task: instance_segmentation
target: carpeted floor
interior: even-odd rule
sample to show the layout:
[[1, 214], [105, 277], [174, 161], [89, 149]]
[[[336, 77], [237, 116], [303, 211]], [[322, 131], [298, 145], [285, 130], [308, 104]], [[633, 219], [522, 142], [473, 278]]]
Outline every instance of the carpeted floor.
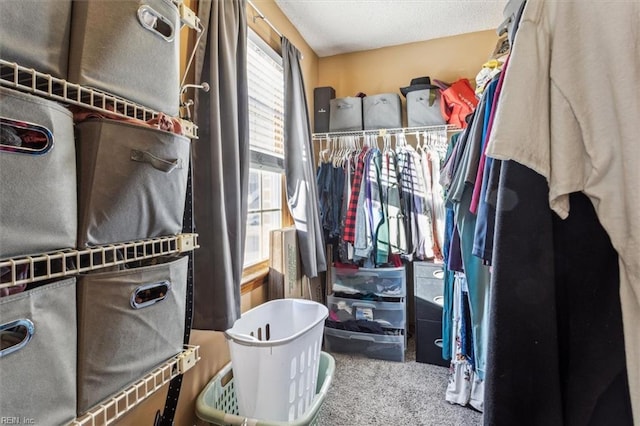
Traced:
[[336, 362], [336, 369], [331, 387], [326, 397], [319, 416], [319, 426], [368, 426], [372, 425], [433, 426], [475, 426], [482, 425], [482, 414], [473, 409], [448, 403], [445, 399], [448, 376], [448, 368], [415, 362], [415, 346], [413, 339], [409, 339], [404, 363], [369, 359], [356, 354], [331, 353]]

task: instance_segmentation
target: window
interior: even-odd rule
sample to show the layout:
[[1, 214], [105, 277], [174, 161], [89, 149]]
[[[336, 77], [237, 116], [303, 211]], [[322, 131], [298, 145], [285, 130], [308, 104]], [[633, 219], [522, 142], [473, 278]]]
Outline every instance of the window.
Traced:
[[247, 55], [249, 106], [249, 125], [251, 157], [251, 167], [249, 181], [248, 208], [244, 263], [244, 268], [266, 261], [269, 257], [269, 231], [282, 227], [283, 207], [282, 182], [284, 167], [284, 137], [283, 133], [284, 81], [282, 58], [253, 32], [249, 31]]

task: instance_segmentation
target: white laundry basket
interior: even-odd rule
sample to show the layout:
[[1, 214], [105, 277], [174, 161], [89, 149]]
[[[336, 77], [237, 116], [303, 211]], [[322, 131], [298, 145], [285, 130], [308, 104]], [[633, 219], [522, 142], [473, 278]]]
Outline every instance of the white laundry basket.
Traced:
[[303, 415], [315, 397], [324, 321], [328, 315], [328, 309], [323, 305], [316, 302], [298, 299], [278, 299], [263, 304], [244, 313], [225, 334], [229, 344], [240, 415], [251, 418], [260, 418], [281, 421], [292, 421]]

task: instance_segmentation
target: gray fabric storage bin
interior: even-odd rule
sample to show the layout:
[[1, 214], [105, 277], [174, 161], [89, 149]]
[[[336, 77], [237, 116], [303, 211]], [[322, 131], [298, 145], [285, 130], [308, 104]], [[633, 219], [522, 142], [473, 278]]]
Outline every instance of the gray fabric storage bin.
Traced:
[[[0, 87], [0, 122], [2, 133], [0, 151], [0, 258], [38, 253], [76, 246], [77, 224], [76, 155], [72, 116], [69, 111], [57, 103], [20, 92]], [[42, 137], [43, 143], [29, 146], [18, 137], [18, 133], [24, 134], [35, 128], [35, 134]], [[14, 146], [18, 141], [23, 145], [19, 148]]]
[[[0, 298], [0, 330], [0, 346], [5, 348], [0, 356], [0, 412], [3, 419], [18, 417], [23, 425], [25, 418], [33, 420], [33, 424], [46, 425], [58, 425], [67, 424], [76, 417], [76, 364], [77, 360], [76, 317], [76, 279], [73, 277], [17, 294]], [[31, 336], [30, 340], [24, 339], [27, 335]]]
[[329, 125], [330, 131], [344, 131], [363, 130], [362, 112], [362, 98], [358, 97], [347, 97], [343, 98], [330, 99], [330, 118]]
[[186, 194], [190, 149], [190, 140], [183, 136], [157, 129], [114, 120], [92, 119], [76, 124], [78, 149], [79, 205], [78, 247], [128, 241], [181, 233]]
[[363, 121], [365, 130], [381, 129], [402, 128], [402, 123], [401, 104], [399, 95], [392, 93], [387, 93], [363, 97]]
[[[125, 98], [150, 108], [175, 116], [179, 114], [179, 103], [180, 81], [179, 72], [180, 26], [178, 8], [170, 0], [83, 0], [73, 2], [73, 6], [69, 60], [69, 80], [82, 85], [99, 89]], [[145, 24], [155, 19], [156, 26]]]
[[[81, 274], [78, 280], [78, 374], [77, 378], [78, 400], [78, 415], [81, 415], [100, 402], [119, 392], [182, 350], [185, 322], [186, 288], [188, 256], [153, 259], [162, 263], [116, 271]], [[153, 293], [147, 301], [143, 293], [149, 289]]]
[[445, 125], [446, 121], [442, 114], [441, 107], [441, 98], [439, 90], [435, 88], [418, 90], [407, 93], [406, 98], [408, 127], [434, 126], [439, 125]]
[[69, 49], [69, 38], [71, 18], [71, 0], [1, 0], [0, 5], [0, 58], [63, 79], [67, 79], [67, 72]]

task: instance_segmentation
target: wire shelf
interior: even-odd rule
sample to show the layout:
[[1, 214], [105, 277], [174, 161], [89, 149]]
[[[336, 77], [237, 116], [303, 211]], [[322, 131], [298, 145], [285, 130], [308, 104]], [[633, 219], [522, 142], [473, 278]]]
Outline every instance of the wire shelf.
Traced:
[[120, 265], [130, 262], [143, 260], [161, 256], [191, 251], [199, 247], [197, 240], [198, 234], [181, 234], [177, 235], [94, 247], [78, 250], [70, 249], [29, 256], [24, 256], [0, 260], [0, 268], [10, 268], [8, 272], [0, 277], [0, 288], [8, 287], [61, 277], [89, 271], [105, 267]]
[[167, 384], [174, 378], [184, 373], [190, 369], [201, 359], [199, 353], [199, 346], [193, 346], [185, 345], [184, 351], [177, 355], [110, 399], [95, 407], [87, 413], [71, 422], [68, 426], [104, 426], [112, 424], [123, 416], [141, 402]]
[[404, 128], [377, 129], [369, 130], [343, 131], [319, 133], [312, 133], [312, 139], [316, 140], [320, 140], [344, 136], [365, 136], [369, 135], [378, 136], [382, 136], [402, 133], [407, 134], [412, 134], [424, 132], [430, 132], [445, 131], [450, 132], [463, 130], [454, 125], [438, 125], [436, 126], [408, 127]]
[[[132, 118], [147, 121], [156, 117], [160, 113], [156, 111], [140, 105], [123, 98], [94, 89], [72, 83], [15, 63], [0, 59], [0, 85], [23, 91], [67, 104], [84, 107], [95, 111], [127, 118]], [[197, 126], [192, 122], [176, 117], [181, 123], [183, 135], [193, 139], [197, 139]]]

